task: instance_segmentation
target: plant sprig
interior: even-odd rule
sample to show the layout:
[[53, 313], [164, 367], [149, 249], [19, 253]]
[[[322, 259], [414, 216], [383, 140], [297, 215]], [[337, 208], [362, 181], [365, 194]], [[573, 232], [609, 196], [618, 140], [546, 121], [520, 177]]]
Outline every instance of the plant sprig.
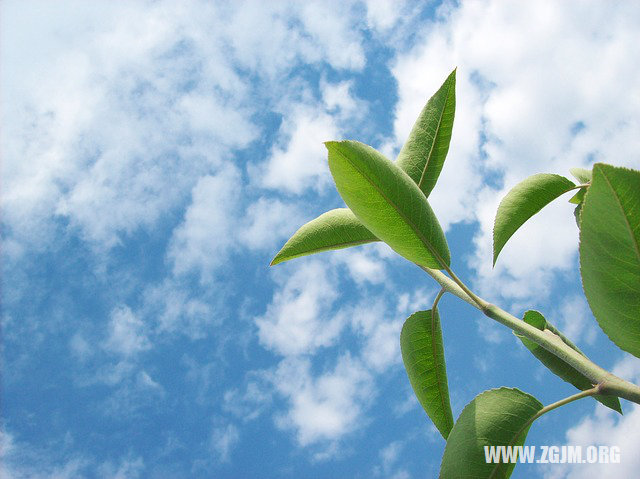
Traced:
[[[440, 477], [510, 477], [515, 464], [487, 464], [484, 460], [484, 445], [523, 445], [529, 428], [542, 414], [589, 395], [621, 414], [619, 397], [640, 404], [640, 387], [614, 375], [594, 363], [537, 311], [529, 311], [520, 319], [477, 296], [451, 269], [450, 254], [445, 235], [428, 201], [428, 196], [435, 187], [449, 148], [455, 112], [455, 69], [422, 110], [395, 163], [370, 147], [355, 141], [327, 142], [329, 166], [337, 188], [348, 208], [331, 210], [301, 227], [286, 243], [272, 261], [272, 265], [305, 255], [383, 240], [397, 253], [416, 264], [442, 287], [430, 310], [416, 312], [405, 321], [400, 338], [402, 355], [410, 382], [421, 405], [447, 441], [440, 472]], [[580, 232], [580, 269], [586, 298], [600, 327], [619, 348], [640, 358], [640, 172], [598, 163], [590, 170], [575, 167], [571, 171], [578, 184], [560, 175], [540, 173], [527, 178], [510, 190], [498, 207], [493, 234], [493, 265], [510, 238], [524, 223], [548, 204], [569, 191], [579, 190], [569, 201], [577, 205], [574, 213]], [[545, 407], [534, 397], [517, 389], [501, 388], [482, 392], [468, 404], [454, 423], [451, 415], [441, 328], [437, 304], [445, 292], [456, 296], [482, 311], [484, 315], [510, 328], [539, 361], [552, 372], [582, 391]]]

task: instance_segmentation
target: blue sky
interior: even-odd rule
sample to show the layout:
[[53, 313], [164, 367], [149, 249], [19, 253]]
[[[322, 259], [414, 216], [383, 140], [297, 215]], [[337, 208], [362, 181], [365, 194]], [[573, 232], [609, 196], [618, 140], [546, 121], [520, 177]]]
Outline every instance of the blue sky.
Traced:
[[[596, 362], [633, 381], [640, 382], [640, 361], [617, 350], [598, 328], [582, 295], [578, 272], [577, 231], [568, 197], [551, 205], [512, 237], [495, 269], [491, 269], [491, 229], [496, 207], [506, 191], [526, 176], [543, 171], [567, 175], [570, 166], [588, 167], [597, 161], [640, 168], [640, 5], [635, 2], [363, 2], [218, 2], [3, 1], [1, 8], [2, 164], [2, 477], [116, 477], [120, 478], [211, 477], [372, 477], [403, 479], [436, 476], [445, 444], [414, 398], [400, 359], [399, 332], [404, 319], [416, 310], [429, 308], [437, 289], [431, 279], [380, 244], [303, 258], [270, 268], [270, 260], [299, 225], [342, 203], [330, 178], [323, 140], [358, 139], [394, 158], [423, 105], [454, 67], [458, 67], [457, 110], [449, 157], [430, 202], [448, 236], [455, 271], [481, 295], [519, 316], [527, 309], [540, 309]], [[572, 387], [551, 375], [505, 330], [455, 298], [444, 296], [440, 306], [454, 418], [481, 391], [502, 385], [520, 388], [548, 404], [573, 393]], [[623, 400], [623, 418], [587, 398], [544, 417], [530, 431], [528, 444], [610, 444], [622, 447], [622, 464], [615, 466], [519, 465], [513, 477], [631, 477], [640, 465], [640, 409]]]

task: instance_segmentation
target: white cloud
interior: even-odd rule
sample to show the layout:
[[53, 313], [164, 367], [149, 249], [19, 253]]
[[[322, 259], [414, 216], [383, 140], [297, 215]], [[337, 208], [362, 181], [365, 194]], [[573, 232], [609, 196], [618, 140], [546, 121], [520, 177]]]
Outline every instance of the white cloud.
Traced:
[[[167, 214], [182, 206], [185, 194], [204, 176], [225, 162], [235, 162], [234, 150], [244, 148], [260, 134], [251, 117], [264, 110], [248, 80], [240, 76], [237, 70], [253, 72], [270, 96], [289, 103], [291, 83], [305, 81], [282, 82], [300, 62], [320, 66], [323, 62], [339, 69], [359, 69], [365, 66], [361, 32], [352, 25], [358, 22], [358, 11], [348, 2], [313, 5], [280, 2], [237, 4], [213, 4], [199, 1], [183, 2], [124, 3], [100, 2], [88, 8], [84, 2], [70, 1], [53, 7], [47, 2], [2, 5], [2, 96], [3, 112], [2, 147], [3, 205], [7, 250], [16, 256], [25, 252], [23, 245], [44, 247], [53, 237], [56, 226], [69, 227], [99, 250], [112, 248], [140, 229], [153, 229]], [[278, 170], [295, 164], [302, 169], [291, 173], [295, 191], [327, 174], [312, 166], [325, 156], [321, 142], [333, 138], [336, 131], [330, 116], [308, 113], [300, 116], [302, 131], [289, 127], [294, 143], [284, 150], [274, 150], [276, 166], [269, 170], [268, 185], [280, 187]]]
[[584, 296], [580, 295], [575, 295], [564, 298], [560, 306], [559, 315], [559, 319], [557, 322], [558, 328], [570, 339], [578, 344], [583, 341], [587, 344], [591, 345], [595, 342], [598, 327]]
[[294, 93], [279, 102], [278, 109], [284, 117], [276, 141], [267, 160], [256, 167], [250, 166], [249, 171], [253, 182], [262, 187], [280, 190], [290, 194], [300, 195], [310, 189], [321, 192], [331, 183], [329, 170], [327, 164], [327, 152], [323, 142], [343, 139], [341, 132], [363, 122], [368, 110], [368, 105], [353, 93], [353, 81], [329, 82], [323, 77], [320, 81], [320, 98], [316, 98], [306, 85], [302, 85], [292, 82], [290, 88]]
[[401, 358], [399, 344], [399, 337], [403, 322], [403, 319], [397, 319], [393, 321], [383, 322], [376, 327], [368, 339], [364, 347], [363, 355], [363, 359], [367, 365], [372, 367], [375, 372], [382, 372], [388, 367], [393, 364], [397, 364], [401, 362]]
[[[512, 239], [503, 252], [496, 272], [491, 272], [491, 232], [497, 203], [510, 187], [530, 174], [541, 172], [568, 174], [568, 167], [589, 165], [594, 161], [640, 166], [637, 155], [640, 139], [636, 133], [640, 127], [640, 96], [633, 94], [640, 79], [640, 69], [627, 59], [640, 56], [640, 39], [637, 22], [640, 7], [635, 3], [618, 3], [614, 9], [607, 5], [593, 5], [587, 10], [575, 2], [531, 2], [523, 5], [498, 0], [487, 2], [466, 2], [455, 8], [447, 3], [441, 8], [439, 19], [423, 29], [424, 38], [407, 53], [398, 55], [393, 71], [399, 85], [399, 102], [396, 110], [395, 131], [396, 145], [403, 142], [424, 103], [453, 67], [457, 66], [457, 111], [449, 158], [430, 200], [444, 227], [459, 221], [479, 220], [480, 230], [475, 240], [477, 251], [470, 263], [478, 269], [480, 283], [491, 285], [487, 293], [517, 300], [547, 295], [553, 271], [569, 269], [577, 247], [575, 227], [569, 205], [545, 212], [545, 219], [533, 223]], [[504, 187], [482, 186], [486, 173], [502, 176]], [[604, 27], [601, 21], [605, 16], [608, 22]]]
[[286, 147], [274, 146], [267, 163], [253, 173], [263, 187], [281, 190], [291, 193], [299, 194], [310, 188], [320, 191], [330, 183], [330, 176], [326, 161], [327, 153], [323, 142], [338, 139], [338, 129], [334, 120], [331, 116], [316, 108], [299, 106], [288, 114], [284, 119], [281, 128], [281, 134], [285, 139]]
[[135, 356], [138, 353], [150, 348], [151, 344], [147, 336], [146, 327], [145, 323], [141, 320], [127, 307], [121, 307], [113, 310], [111, 314], [108, 337], [104, 343], [104, 348], [109, 351], [116, 353], [126, 358]]
[[335, 342], [344, 324], [344, 318], [337, 315], [331, 316], [331, 308], [337, 296], [337, 290], [326, 269], [319, 261], [309, 261], [301, 264], [286, 280], [281, 290], [275, 293], [272, 302], [267, 308], [265, 315], [256, 319], [260, 341], [266, 347], [283, 355], [312, 354], [317, 348], [329, 346]]
[[0, 431], [0, 459], [2, 459], [1, 464], [4, 464], [2, 471], [3, 471], [3, 475], [7, 473], [7, 476], [12, 477], [12, 474], [7, 470], [8, 468], [9, 457], [14, 453], [16, 446], [12, 435], [7, 432], [3, 427]]
[[[288, 407], [279, 417], [277, 424], [296, 433], [298, 443], [302, 446], [318, 445], [322, 450], [313, 456], [316, 461], [334, 458], [341, 452], [336, 443], [345, 436], [366, 425], [365, 411], [376, 392], [375, 377], [401, 362], [398, 337], [407, 311], [421, 308], [433, 300], [424, 290], [416, 290], [399, 297], [398, 304], [391, 309], [381, 298], [364, 297], [354, 304], [345, 303], [337, 312], [331, 309], [337, 286], [327, 284], [328, 270], [322, 267], [320, 262], [312, 262], [302, 264], [284, 283], [281, 290], [277, 291], [264, 316], [256, 321], [262, 343], [284, 357], [275, 369], [262, 371], [265, 377], [269, 377], [276, 394], [288, 399]], [[239, 417], [252, 411], [253, 406], [261, 410], [272, 400], [264, 386], [254, 384], [252, 394], [231, 390], [225, 395], [226, 409]], [[322, 372], [316, 373], [316, 365], [312, 366], [312, 356], [319, 348], [335, 344], [347, 325], [357, 337], [357, 353], [340, 355], [337, 365], [329, 366], [315, 354], [315, 358], [322, 366]], [[331, 299], [323, 307], [319, 307], [321, 293], [330, 295]]]
[[335, 83], [328, 82], [323, 78], [320, 83], [320, 90], [325, 109], [328, 113], [335, 114], [343, 122], [349, 120], [353, 121], [356, 119], [361, 120], [366, 114], [368, 110], [367, 103], [361, 100], [354, 95], [352, 91], [354, 85], [354, 81], [346, 81]]
[[631, 382], [640, 383], [640, 360], [637, 358], [630, 355], [625, 355], [623, 359], [617, 363], [611, 371], [616, 375]]
[[401, 451], [403, 444], [399, 441], [395, 441], [390, 444], [380, 451], [380, 456], [382, 460], [384, 469], [387, 470], [396, 462]]
[[169, 278], [157, 285], [151, 285], [144, 291], [144, 306], [140, 312], [146, 317], [157, 319], [157, 333], [173, 333], [178, 332], [187, 336], [192, 340], [201, 339], [207, 335], [211, 327], [222, 322], [223, 318], [213, 312], [213, 306], [203, 298], [193, 294], [177, 278]]
[[[506, 338], [513, 339], [511, 332], [502, 325], [486, 317], [482, 316], [477, 319], [476, 322], [478, 330], [478, 334], [485, 340], [494, 344], [498, 344], [505, 340]], [[484, 371], [488, 370], [488, 356], [482, 352], [476, 359], [476, 365], [480, 370]]]
[[98, 469], [98, 473], [103, 477], [107, 477], [115, 479], [134, 479], [139, 477], [143, 474], [145, 467], [144, 461], [142, 457], [125, 457], [120, 460], [118, 464], [115, 464], [109, 461], [101, 465]]
[[346, 313], [351, 319], [351, 326], [361, 337], [363, 342], [361, 353], [361, 358], [364, 364], [380, 374], [388, 367], [401, 361], [399, 342], [400, 331], [405, 318], [395, 314], [389, 315], [383, 301], [368, 298]]
[[353, 28], [353, 22], [357, 21], [357, 15], [348, 2], [331, 1], [320, 4], [302, 4], [298, 2], [266, 2], [251, 1], [243, 4], [241, 8], [223, 8], [219, 14], [222, 20], [220, 26], [225, 36], [229, 38], [229, 45], [234, 58], [245, 67], [265, 73], [268, 78], [277, 78], [284, 70], [288, 70], [299, 62], [315, 64], [325, 62], [338, 69], [361, 69], [364, 64], [364, 55], [359, 32]]
[[238, 428], [232, 424], [227, 424], [224, 426], [214, 427], [211, 436], [211, 447], [218, 457], [219, 462], [229, 462], [232, 449], [239, 441], [240, 437]]
[[239, 238], [242, 243], [253, 249], [270, 249], [280, 245], [283, 238], [287, 239], [299, 227], [305, 222], [297, 206], [280, 200], [261, 197], [255, 202], [248, 206], [244, 218], [243, 224], [240, 228]]
[[16, 440], [13, 435], [3, 427], [0, 431], [0, 476], [4, 479], [24, 479], [43, 478], [72, 479], [84, 476], [89, 462], [84, 458], [74, 455], [58, 463], [50, 456], [50, 451], [34, 448], [28, 443]]
[[74, 479], [80, 477], [107, 477], [115, 479], [134, 479], [140, 476], [144, 469], [144, 461], [140, 456], [134, 459], [131, 455], [121, 458], [116, 465], [111, 461], [100, 463], [78, 454], [69, 453], [67, 441], [72, 439], [68, 432], [65, 436], [64, 443], [59, 441], [47, 448], [37, 448], [27, 442], [15, 440], [13, 435], [5, 429], [0, 429], [0, 478], [5, 479]]
[[[637, 453], [640, 443], [640, 408], [637, 404], [625, 403], [625, 415], [622, 416], [597, 403], [594, 413], [581, 420], [578, 424], [567, 431], [565, 436], [567, 445], [582, 445], [582, 453], [585, 458], [588, 446], [616, 446], [620, 448], [620, 463], [596, 464], [576, 464], [572, 465], [558, 464], [549, 465], [543, 469], [546, 479], [578, 479], [635, 477], [640, 466], [640, 457]], [[640, 380], [640, 360], [631, 356], [627, 356], [612, 368], [613, 373], [637, 384]]]
[[322, 46], [322, 59], [336, 68], [358, 70], [364, 67], [365, 59], [359, 32], [353, 27], [357, 25], [357, 14], [352, 3], [337, 0], [326, 2], [307, 2], [302, 4], [294, 3], [300, 7], [300, 18], [307, 32]]
[[381, 465], [374, 468], [374, 477], [383, 477], [393, 479], [409, 479], [410, 475], [407, 470], [406, 470], [401, 467], [397, 470], [394, 470], [401, 452], [405, 445], [402, 441], [393, 441], [385, 447], [378, 453], [381, 461]]
[[100, 371], [92, 371], [91, 375], [83, 381], [81, 380], [82, 385], [92, 384], [100, 382], [110, 386], [114, 386], [124, 385], [123, 390], [131, 386], [128, 384], [134, 376], [134, 374], [137, 369], [132, 360], [124, 359], [112, 364], [106, 364]]
[[[149, 375], [132, 364], [121, 361], [110, 369], [114, 373], [112, 377], [108, 377], [110, 370], [98, 371], [95, 378], [95, 383], [101, 382], [112, 387], [107, 395], [96, 405], [100, 413], [108, 418], [119, 420], [131, 420], [150, 408], [156, 408], [166, 395], [166, 390]], [[116, 373], [121, 366], [121, 374], [119, 378]], [[137, 369], [139, 373], [134, 374]]]
[[434, 286], [430, 290], [423, 288], [417, 289], [410, 292], [397, 294], [397, 299], [398, 303], [396, 309], [397, 315], [405, 318], [417, 311], [425, 309], [430, 309], [433, 303], [435, 296], [438, 291]]
[[248, 119], [251, 113], [248, 109], [238, 107], [238, 105], [228, 104], [222, 99], [211, 95], [209, 91], [201, 91], [182, 95], [177, 107], [180, 114], [184, 116], [190, 128], [191, 133], [197, 138], [214, 136], [224, 141], [231, 147], [244, 147], [254, 139], [255, 127]]
[[141, 389], [155, 390], [160, 393], [165, 392], [161, 385], [154, 380], [152, 378], [146, 371], [140, 371], [136, 378], [137, 386]]
[[373, 29], [377, 29], [385, 32], [395, 25], [401, 17], [406, 3], [404, 0], [400, 1], [382, 0], [366, 0], [366, 17], [368, 26]]
[[355, 249], [351, 248], [337, 251], [331, 253], [331, 260], [333, 264], [345, 264], [351, 277], [356, 283], [361, 284], [367, 283], [374, 284], [381, 284], [386, 280], [386, 276], [385, 262], [381, 259], [377, 253], [378, 250], [370, 245], [365, 245]]
[[310, 371], [310, 364], [307, 359], [293, 358], [286, 359], [281, 362], [274, 376], [274, 381], [277, 391], [288, 399], [290, 408], [287, 413], [280, 416], [277, 423], [280, 427], [294, 429], [300, 445], [304, 446], [319, 442], [336, 441], [361, 426], [361, 415], [365, 404], [370, 400], [373, 393], [370, 373], [359, 361], [352, 359], [348, 354], [340, 357], [334, 369], [313, 377]]
[[[65, 22], [65, 6], [32, 11], [34, 18], [22, 19], [21, 27], [28, 31], [42, 14], [52, 25], [42, 39], [49, 44], [40, 51], [29, 38], [23, 38], [25, 47], [35, 53], [7, 66], [18, 66], [24, 74], [20, 84], [10, 82], [3, 113], [12, 117], [10, 131], [3, 130], [3, 176], [6, 182], [2, 197], [11, 213], [5, 216], [14, 234], [29, 242], [46, 242], [46, 234], [35, 235], [57, 218], [64, 218], [94, 245], [108, 248], [119, 244], [123, 235], [154, 226], [163, 213], [174, 207], [199, 176], [231, 148], [244, 146], [255, 137], [255, 129], [247, 119], [248, 113], [239, 103], [233, 82], [226, 81], [227, 70], [218, 67], [215, 76], [203, 80], [192, 65], [216, 59], [202, 57], [197, 44], [190, 47], [181, 32], [184, 13], [165, 4], [156, 4], [144, 10], [139, 3], [108, 7], [103, 3], [97, 11], [109, 11], [103, 17], [81, 8], [73, 10], [73, 21]], [[208, 124], [203, 122], [205, 107], [210, 108]], [[194, 88], [188, 92], [181, 87], [190, 81]], [[202, 128], [215, 128], [202, 135]], [[188, 46], [180, 51], [180, 40]], [[219, 94], [211, 87], [217, 83]], [[222, 83], [231, 87], [221, 90]]]
[[235, 388], [225, 391], [223, 398], [223, 410], [232, 414], [239, 419], [245, 422], [253, 420], [260, 416], [272, 402], [272, 389], [268, 383], [270, 379], [270, 374], [262, 371], [256, 375], [255, 372], [248, 373], [251, 378], [247, 383], [244, 392]]
[[191, 205], [186, 210], [183, 223], [175, 229], [168, 254], [173, 263], [174, 274], [179, 275], [194, 271], [199, 272], [203, 281], [211, 281], [213, 270], [226, 261], [226, 253], [233, 243], [233, 231], [238, 210], [237, 203], [241, 194], [242, 186], [238, 172], [233, 166], [227, 166], [215, 175], [209, 175], [201, 178], [193, 189]]
[[69, 347], [71, 351], [74, 356], [82, 361], [86, 360], [94, 352], [89, 343], [80, 333], [75, 333], [69, 341]]

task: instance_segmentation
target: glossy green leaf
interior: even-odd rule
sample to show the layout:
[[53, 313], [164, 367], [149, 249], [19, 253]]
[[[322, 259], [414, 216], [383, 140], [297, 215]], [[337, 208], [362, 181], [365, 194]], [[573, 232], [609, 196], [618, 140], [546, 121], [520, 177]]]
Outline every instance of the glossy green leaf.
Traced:
[[[542, 347], [536, 343], [521, 335], [514, 333], [539, 361], [543, 363], [548, 369], [565, 381], [570, 383], [580, 390], [586, 390], [594, 387], [589, 379], [567, 363]], [[560, 337], [565, 344], [586, 357], [580, 349], [561, 333], [537, 311], [531, 310], [526, 312], [523, 318], [524, 321], [542, 331], [546, 329]], [[618, 398], [613, 396], [598, 395], [593, 397], [606, 406], [622, 414], [621, 406]]]
[[324, 251], [344, 248], [364, 244], [378, 240], [355, 216], [348, 208], [338, 208], [327, 212], [302, 226], [285, 244], [272, 261], [271, 266], [294, 258]]
[[442, 336], [438, 309], [416, 312], [407, 319], [403, 326], [400, 338], [402, 357], [409, 379], [417, 398], [424, 409], [442, 435], [446, 439], [453, 425], [453, 418], [450, 405]]
[[572, 175], [582, 184], [586, 184], [591, 182], [592, 178], [592, 171], [582, 168], [575, 167], [569, 170]]
[[487, 462], [484, 446], [520, 446], [524, 444], [529, 427], [525, 425], [544, 407], [536, 398], [517, 389], [503, 387], [486, 391], [478, 395], [464, 408], [449, 435], [443, 456], [440, 472], [440, 478], [449, 479], [472, 478], [476, 479], [495, 478], [509, 478], [516, 463], [497, 463]]
[[574, 183], [562, 176], [553, 174], [536, 174], [526, 179], [510, 190], [500, 203], [496, 215], [493, 234], [493, 264], [495, 265], [498, 255], [510, 237], [530, 218], [553, 200], [575, 187]]
[[580, 262], [583, 287], [591, 309], [601, 328], [617, 346], [640, 358], [640, 171], [600, 164], [595, 164], [593, 170], [593, 180], [585, 197], [581, 214], [580, 250]]
[[[435, 184], [443, 165], [449, 146], [455, 110], [455, 69], [448, 77], [440, 88], [431, 98], [423, 109], [398, 157], [397, 165], [409, 175], [427, 196]], [[274, 265], [298, 257], [323, 251], [350, 247], [378, 240], [359, 220], [344, 208], [330, 211], [301, 227], [287, 242], [270, 264]]]
[[454, 120], [455, 110], [455, 92], [456, 70], [454, 69], [439, 89], [429, 100], [419, 116], [397, 159], [397, 165], [409, 175], [424, 193], [428, 197], [436, 183], [441, 171], [449, 148]]
[[425, 196], [409, 176], [395, 164], [371, 147], [355, 141], [325, 142], [329, 153], [329, 166], [338, 190], [344, 201], [366, 228], [406, 259], [426, 267], [441, 269], [450, 264], [450, 254], [444, 234]]

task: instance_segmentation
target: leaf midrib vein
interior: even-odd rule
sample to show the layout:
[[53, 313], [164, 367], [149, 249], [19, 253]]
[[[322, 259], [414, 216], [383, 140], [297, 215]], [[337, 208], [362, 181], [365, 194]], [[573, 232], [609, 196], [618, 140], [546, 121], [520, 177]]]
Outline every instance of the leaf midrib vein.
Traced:
[[617, 193], [603, 169], [599, 168], [600, 171], [603, 177], [610, 189], [613, 194], [615, 201], [619, 207], [621, 212], [624, 219], [624, 223], [630, 235], [631, 239], [636, 255], [637, 263], [640, 263], [640, 247], [637, 242], [632, 228], [627, 217], [625, 210], [621, 202]]
[[431, 310], [431, 335], [432, 353], [434, 360], [436, 380], [442, 409], [449, 431], [450, 432], [453, 425], [447, 413], [448, 409], [445, 404], [443, 391], [449, 392], [444, 387], [444, 380], [440, 378], [438, 357], [436, 351], [436, 342], [435, 327], [437, 308]]
[[442, 258], [424, 236], [421, 231], [417, 229], [414, 225], [398, 206], [389, 198], [384, 193], [372, 179], [353, 162], [342, 151], [338, 150], [338, 153], [370, 184], [405, 221], [405, 222], [422, 242], [440, 265], [445, 268], [445, 263]]
[[420, 180], [418, 183], [418, 187], [422, 190], [423, 182], [425, 178], [426, 172], [433, 157], [433, 154], [440, 130], [441, 128], [445, 110], [449, 101], [449, 94], [452, 86], [450, 81], [447, 90], [443, 107], [440, 115], [439, 116], [437, 127], [434, 136], [432, 144], [428, 155], [427, 160], [423, 169]]

